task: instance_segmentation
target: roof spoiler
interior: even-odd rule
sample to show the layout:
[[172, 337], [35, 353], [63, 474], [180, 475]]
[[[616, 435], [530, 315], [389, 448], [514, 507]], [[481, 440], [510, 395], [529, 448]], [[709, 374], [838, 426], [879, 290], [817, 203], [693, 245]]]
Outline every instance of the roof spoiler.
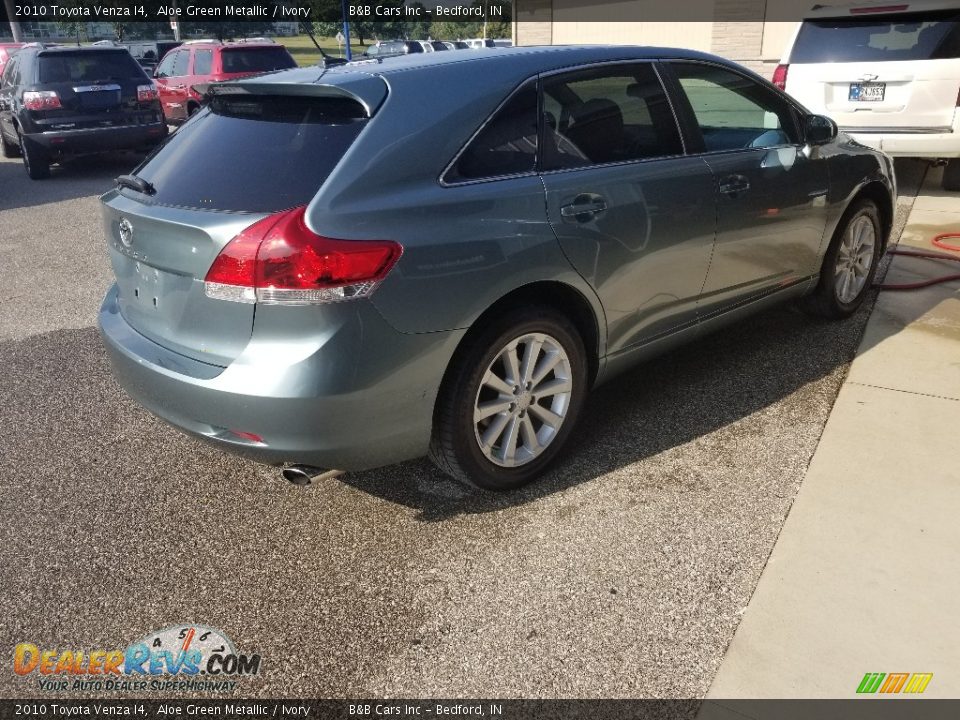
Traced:
[[234, 95], [280, 95], [339, 98], [353, 100], [362, 106], [371, 118], [387, 96], [388, 90], [386, 83], [377, 76], [359, 75], [336, 84], [326, 84], [302, 82], [291, 83], [236, 80], [222, 83], [203, 83], [192, 86], [195, 91], [207, 100], [217, 96]]

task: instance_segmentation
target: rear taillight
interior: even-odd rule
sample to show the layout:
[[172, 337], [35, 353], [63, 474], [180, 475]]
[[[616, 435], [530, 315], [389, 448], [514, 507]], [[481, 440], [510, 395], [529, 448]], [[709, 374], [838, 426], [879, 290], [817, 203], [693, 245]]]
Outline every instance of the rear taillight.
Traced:
[[305, 207], [298, 207], [271, 215], [246, 228], [223, 248], [211, 266], [205, 278], [205, 292], [208, 297], [236, 302], [303, 305], [333, 302], [369, 296], [390, 271], [402, 253], [402, 247], [393, 241], [351, 241], [326, 238], [315, 234], [306, 226], [304, 218]]
[[789, 65], [787, 64], [781, 64], [776, 67], [773, 74], [772, 83], [778, 88], [785, 91]]
[[60, 99], [56, 91], [25, 91], [23, 94], [23, 102], [26, 109], [42, 111], [42, 110], [61, 109], [61, 104]]
[[147, 85], [138, 85], [137, 90], [138, 102], [149, 102], [159, 98], [159, 94], [155, 85], [151, 84]]

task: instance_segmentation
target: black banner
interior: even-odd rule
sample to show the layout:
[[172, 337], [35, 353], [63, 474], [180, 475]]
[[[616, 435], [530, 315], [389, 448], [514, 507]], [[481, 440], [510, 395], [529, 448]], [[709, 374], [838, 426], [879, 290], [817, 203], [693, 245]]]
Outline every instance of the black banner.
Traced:
[[30, 2], [26, 0], [13, 0], [12, 17], [8, 17], [4, 4], [0, 4], [0, 21], [73, 23], [118, 22], [256, 22], [261, 23], [284, 22], [341, 22], [345, 19], [354, 22], [439, 21], [471, 21], [512, 22], [512, 3], [499, 0], [435, 0], [407, 2], [403, 0], [347, 0], [346, 4], [337, 0], [176, 0], [69, 0]]
[[251, 699], [195, 700], [75, 700], [55, 698], [0, 701], [0, 718], [189, 718], [304, 718], [330, 720], [420, 720], [424, 718], [503, 720], [880, 720], [953, 720], [960, 712], [960, 700], [933, 700], [871, 697], [845, 700], [499, 700], [273, 700]]

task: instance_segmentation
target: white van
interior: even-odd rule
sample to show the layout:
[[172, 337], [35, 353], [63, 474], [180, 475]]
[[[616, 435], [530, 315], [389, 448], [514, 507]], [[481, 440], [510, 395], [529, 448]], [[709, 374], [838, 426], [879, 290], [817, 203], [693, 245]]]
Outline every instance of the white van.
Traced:
[[814, 113], [827, 115], [856, 140], [890, 155], [948, 161], [943, 180], [944, 189], [960, 191], [960, 0], [904, 2], [893, 4], [888, 1], [880, 3], [816, 8], [802, 21], [774, 75], [774, 82]]

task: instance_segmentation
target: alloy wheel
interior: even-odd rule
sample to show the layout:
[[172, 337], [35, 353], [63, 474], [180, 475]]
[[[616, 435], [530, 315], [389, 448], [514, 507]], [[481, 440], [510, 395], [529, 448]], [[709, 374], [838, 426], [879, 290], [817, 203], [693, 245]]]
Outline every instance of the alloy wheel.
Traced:
[[474, 404], [474, 424], [476, 440], [485, 458], [502, 467], [516, 467], [529, 463], [541, 455], [557, 435], [569, 409], [573, 385], [570, 359], [560, 343], [555, 338], [543, 333], [528, 333], [509, 342], [495, 357], [483, 374]]
[[876, 233], [871, 217], [861, 215], [848, 226], [840, 245], [834, 271], [834, 286], [837, 299], [842, 303], [847, 304], [853, 302], [863, 290], [871, 271], [876, 241]]

